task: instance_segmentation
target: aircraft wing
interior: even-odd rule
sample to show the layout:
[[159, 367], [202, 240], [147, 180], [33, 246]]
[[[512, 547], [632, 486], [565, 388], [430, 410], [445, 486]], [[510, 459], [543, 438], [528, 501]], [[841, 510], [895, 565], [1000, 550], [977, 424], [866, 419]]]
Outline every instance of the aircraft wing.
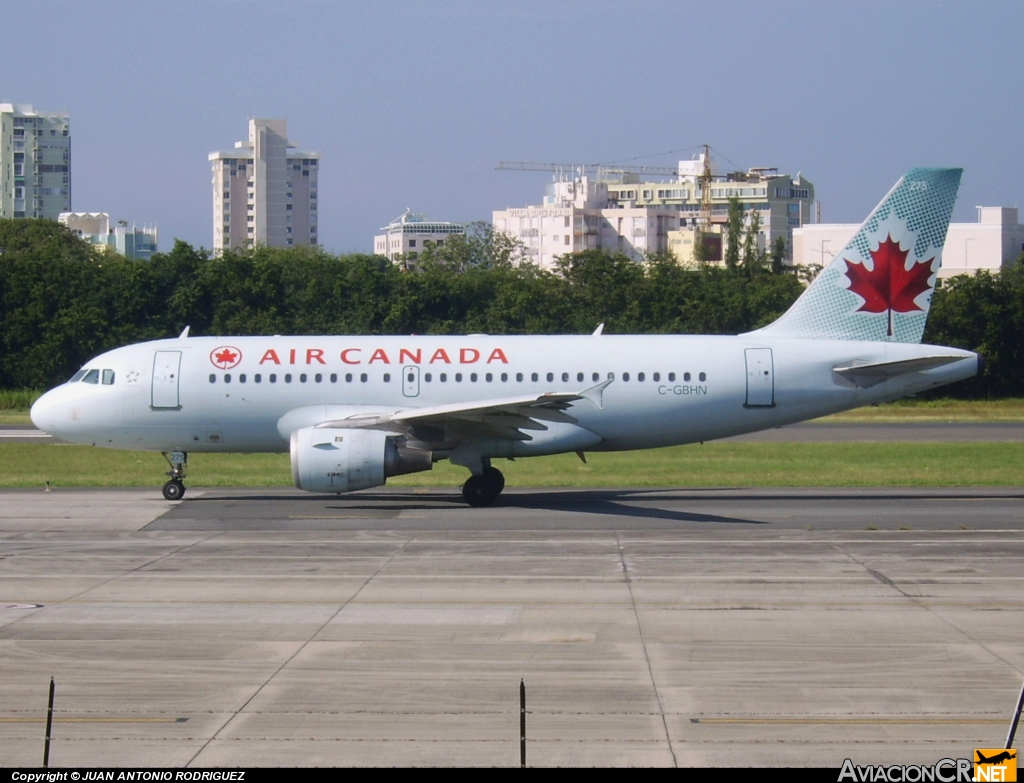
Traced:
[[440, 427], [457, 426], [460, 430], [517, 440], [531, 440], [523, 430], [547, 430], [544, 422], [577, 423], [577, 419], [565, 412], [575, 402], [587, 400], [598, 409], [603, 409], [603, 391], [613, 381], [608, 380], [578, 392], [555, 392], [428, 407], [412, 407], [389, 412], [375, 412], [322, 422], [316, 426], [320, 428], [369, 428], [402, 429], [417, 425]]
[[964, 356], [936, 355], [910, 359], [893, 361], [857, 364], [833, 368], [834, 373], [861, 388], [868, 388], [900, 375], [931, 369], [964, 360]]

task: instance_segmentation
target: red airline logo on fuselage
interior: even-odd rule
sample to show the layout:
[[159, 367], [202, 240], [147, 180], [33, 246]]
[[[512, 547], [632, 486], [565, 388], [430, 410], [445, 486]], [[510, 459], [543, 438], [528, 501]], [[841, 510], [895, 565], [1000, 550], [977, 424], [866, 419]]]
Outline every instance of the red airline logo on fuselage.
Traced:
[[[358, 348], [347, 348], [338, 353], [338, 358], [342, 363], [350, 365], [381, 363], [388, 364], [396, 363], [400, 365], [411, 364], [470, 364], [481, 362], [488, 364], [496, 362], [506, 364], [510, 363], [503, 349], [494, 347], [484, 359], [484, 352], [475, 348], [462, 348], [449, 351], [443, 348], [438, 348], [432, 352], [419, 348], [415, 349], [400, 348], [396, 354], [393, 348], [390, 355], [385, 348], [370, 349]], [[264, 351], [259, 361], [259, 365], [270, 364], [278, 365], [287, 364], [325, 365], [335, 357], [327, 356], [325, 350], [317, 348], [277, 350], [272, 348]]]

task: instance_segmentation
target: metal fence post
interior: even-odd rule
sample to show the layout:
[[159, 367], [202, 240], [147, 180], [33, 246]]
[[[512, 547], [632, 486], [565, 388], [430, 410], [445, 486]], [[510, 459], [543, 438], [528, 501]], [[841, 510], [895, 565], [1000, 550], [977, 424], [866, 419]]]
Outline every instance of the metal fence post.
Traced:
[[1021, 691], [1017, 703], [1013, 718], [1012, 718], [1005, 746], [1006, 749], [1011, 749], [1016, 729], [1024, 706], [1024, 685], [1022, 685]]
[[54, 679], [51, 675], [49, 689], [48, 708], [45, 737], [43, 764], [43, 768], [48, 768], [52, 723], [54, 698], [55, 692], [55, 684]]
[[521, 679], [520, 688], [520, 741], [521, 763], [521, 768], [526, 768], [526, 696], [524, 680]]

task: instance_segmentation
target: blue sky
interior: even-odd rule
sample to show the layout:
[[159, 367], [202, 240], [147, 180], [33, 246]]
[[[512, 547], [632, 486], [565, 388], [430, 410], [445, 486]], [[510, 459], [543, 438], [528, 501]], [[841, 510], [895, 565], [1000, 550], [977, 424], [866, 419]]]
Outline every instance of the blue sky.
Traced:
[[788, 173], [800, 171], [815, 184], [826, 222], [859, 222], [906, 169], [915, 166], [964, 166], [965, 172], [954, 220], [975, 220], [975, 204], [1021, 206], [1024, 115], [1024, 2], [1001, 2], [604, 2], [176, 2], [0, 2], [0, 99], [71, 112], [74, 210], [111, 212], [111, 217], [159, 224], [164, 251], [176, 237], [207, 248], [213, 240], [209, 153], [246, 137], [248, 116], [287, 117], [291, 139], [321, 153], [320, 241], [331, 251], [371, 251], [373, 233], [408, 207], [440, 220], [489, 220], [491, 210], [538, 202], [550, 175], [493, 170], [498, 160], [608, 162], [641, 157], [651, 165], [672, 165], [681, 155], [660, 153], [710, 143], [726, 167], [775, 166]]

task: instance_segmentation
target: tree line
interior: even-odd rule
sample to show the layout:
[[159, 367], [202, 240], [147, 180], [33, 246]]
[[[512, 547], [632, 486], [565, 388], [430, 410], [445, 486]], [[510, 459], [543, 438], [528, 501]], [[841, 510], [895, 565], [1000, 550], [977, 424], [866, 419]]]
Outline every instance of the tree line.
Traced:
[[[685, 269], [668, 256], [656, 255], [640, 265], [621, 254], [588, 251], [567, 256], [551, 271], [516, 263], [515, 243], [481, 224], [464, 237], [449, 238], [443, 247], [429, 248], [413, 262], [394, 264], [379, 256], [359, 254], [334, 255], [317, 248], [257, 248], [212, 255], [181, 241], [145, 263], [99, 252], [55, 222], [41, 220], [0, 220], [0, 389], [45, 388], [63, 381], [95, 354], [133, 342], [177, 336], [188, 325], [192, 335], [347, 334], [587, 334], [602, 322], [606, 333], [736, 334], [770, 323], [792, 304], [805, 287], [799, 276], [773, 267], [766, 255], [756, 262]], [[1015, 272], [950, 280], [936, 291], [925, 340], [982, 351], [989, 360], [985, 377], [951, 387], [949, 392], [973, 397], [1024, 395], [1024, 349], [1017, 337], [1024, 326], [1024, 276]]]

